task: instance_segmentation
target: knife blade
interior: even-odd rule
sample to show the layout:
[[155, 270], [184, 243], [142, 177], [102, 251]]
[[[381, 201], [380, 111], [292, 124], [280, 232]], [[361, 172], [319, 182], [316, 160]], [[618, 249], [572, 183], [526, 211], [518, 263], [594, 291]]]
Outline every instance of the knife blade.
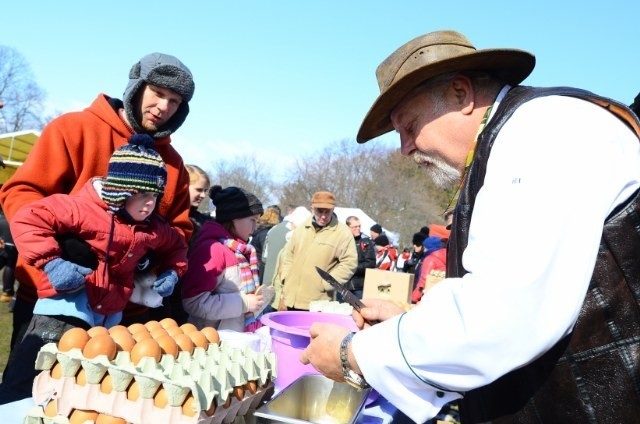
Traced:
[[[360, 310], [366, 306], [358, 297], [349, 290], [342, 284], [340, 283], [326, 271], [316, 266], [315, 268], [319, 275], [333, 287], [335, 288], [337, 292], [341, 295], [344, 300], [353, 307], [356, 311], [360, 312]], [[374, 325], [378, 321], [372, 321], [365, 319], [363, 320], [370, 325]]]

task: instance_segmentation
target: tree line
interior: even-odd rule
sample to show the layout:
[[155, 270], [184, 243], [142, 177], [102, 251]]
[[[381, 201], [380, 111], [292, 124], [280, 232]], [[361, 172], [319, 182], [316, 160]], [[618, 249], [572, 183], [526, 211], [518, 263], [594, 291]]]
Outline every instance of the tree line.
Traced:
[[[287, 173], [283, 181], [276, 182], [272, 177], [271, 168], [249, 155], [229, 161], [223, 159], [213, 162], [208, 170], [212, 183], [227, 186], [233, 185], [242, 187], [252, 192], [267, 205], [271, 199], [282, 208], [288, 205], [309, 207], [311, 197], [316, 191], [327, 190], [335, 194], [337, 206], [361, 209], [382, 226], [400, 234], [400, 247], [411, 245], [412, 235], [425, 225], [443, 223], [443, 214], [454, 191], [437, 188], [414, 161], [402, 156], [399, 149], [386, 147], [377, 143], [357, 144], [355, 140], [343, 140], [321, 150], [296, 159], [295, 165]], [[363, 228], [363, 232], [368, 235], [368, 229]]]

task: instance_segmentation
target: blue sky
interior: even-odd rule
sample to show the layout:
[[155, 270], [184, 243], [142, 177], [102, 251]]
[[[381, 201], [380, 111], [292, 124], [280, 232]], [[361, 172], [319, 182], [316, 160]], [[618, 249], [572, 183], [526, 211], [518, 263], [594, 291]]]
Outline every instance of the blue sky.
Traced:
[[[545, 86], [568, 85], [581, 87], [629, 104], [640, 90], [640, 3], [634, 0], [598, 2], [568, 1], [431, 1], [333, 0], [315, 1], [175, 1], [159, 0], [148, 2], [113, 0], [105, 2], [76, 1], [51, 2], [22, 0], [3, 5], [0, 43], [16, 48], [29, 62], [39, 85], [46, 90], [48, 106], [61, 112], [84, 108], [101, 92], [121, 98], [130, 66], [145, 54], [158, 50], [179, 57], [194, 73], [196, 88], [189, 118], [174, 138], [174, 144], [186, 161], [207, 168], [217, 158], [253, 154], [276, 174], [287, 167], [293, 160], [342, 139], [354, 139], [362, 119], [378, 93], [375, 72], [377, 65], [401, 44], [421, 34], [440, 29], [455, 29], [465, 34], [478, 49], [504, 47], [525, 49], [537, 55], [537, 67], [524, 84]], [[377, 141], [397, 146], [396, 134], [390, 134]]]

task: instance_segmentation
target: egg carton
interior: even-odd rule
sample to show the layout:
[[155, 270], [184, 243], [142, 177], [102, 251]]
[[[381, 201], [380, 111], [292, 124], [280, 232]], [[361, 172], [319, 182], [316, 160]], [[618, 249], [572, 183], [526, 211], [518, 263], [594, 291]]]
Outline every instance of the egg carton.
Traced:
[[[67, 352], [59, 352], [54, 342], [41, 348], [36, 360], [36, 369], [43, 371], [34, 379], [33, 396], [37, 405], [29, 415], [35, 420], [47, 420], [52, 423], [59, 422], [44, 416], [43, 407], [51, 400], [56, 400], [59, 415], [66, 418], [73, 408], [94, 410], [123, 418], [131, 423], [173, 423], [178, 424], [205, 423], [209, 424], [228, 423], [254, 409], [270, 397], [273, 391], [272, 381], [276, 376], [276, 358], [274, 352], [258, 352], [249, 348], [236, 348], [210, 344], [207, 349], [195, 348], [192, 355], [181, 351], [177, 358], [170, 355], [163, 355], [159, 363], [152, 358], [143, 358], [137, 366], [132, 363], [128, 352], [120, 351], [112, 362], [104, 354], [92, 359], [85, 358], [79, 349], [72, 349]], [[182, 414], [182, 405], [190, 393], [194, 398], [196, 415], [191, 417]], [[154, 396], [162, 385], [167, 397], [167, 407], [161, 408], [154, 405]], [[140, 397], [135, 401], [127, 400], [127, 390], [135, 379]], [[112, 391], [106, 394], [100, 389], [108, 374]], [[61, 378], [53, 378], [51, 372], [56, 364], [60, 365]], [[76, 378], [83, 371], [87, 384], [78, 384]], [[211, 417], [206, 412], [213, 403], [217, 406]]]
[[[181, 406], [167, 406], [161, 409], [155, 406], [153, 398], [145, 399], [141, 398], [134, 402], [127, 399], [125, 392], [113, 392], [107, 395], [101, 392], [99, 385], [91, 384], [84, 386], [85, 390], [77, 390], [77, 385], [72, 389], [67, 388], [66, 395], [58, 396], [54, 395], [30, 410], [25, 420], [25, 424], [69, 424], [68, 417], [73, 409], [79, 409], [92, 410], [124, 419], [128, 423], [209, 424], [227, 424], [235, 421], [253, 411], [272, 396], [275, 387], [270, 383], [264, 387], [260, 388], [253, 394], [245, 394], [240, 400], [231, 396], [229, 406], [219, 405], [211, 416], [201, 409], [197, 415], [189, 417], [183, 414]], [[54, 417], [47, 417], [44, 412], [45, 407], [50, 400], [56, 400], [58, 415]], [[44, 371], [38, 376], [39, 384], [46, 385], [52, 383], [48, 371]], [[71, 380], [70, 376], [61, 379]], [[72, 380], [69, 385], [75, 385]], [[69, 401], [70, 396], [75, 399]]]

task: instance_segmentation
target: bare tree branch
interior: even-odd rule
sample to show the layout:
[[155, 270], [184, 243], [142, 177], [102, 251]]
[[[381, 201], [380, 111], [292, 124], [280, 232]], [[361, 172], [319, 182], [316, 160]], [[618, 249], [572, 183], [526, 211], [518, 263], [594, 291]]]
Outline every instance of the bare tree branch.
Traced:
[[39, 87], [35, 81], [29, 65], [21, 54], [11, 47], [0, 45], [0, 98], [5, 105], [0, 111], [0, 133], [11, 132], [29, 129], [41, 130], [51, 118], [46, 116], [43, 111], [44, 107], [45, 92]]

